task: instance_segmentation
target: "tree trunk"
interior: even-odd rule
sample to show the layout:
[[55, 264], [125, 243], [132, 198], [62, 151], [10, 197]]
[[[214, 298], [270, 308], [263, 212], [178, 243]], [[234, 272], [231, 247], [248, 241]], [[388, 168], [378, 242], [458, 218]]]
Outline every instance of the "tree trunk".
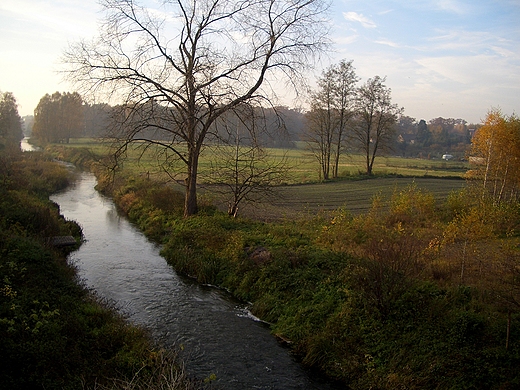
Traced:
[[368, 133], [367, 138], [368, 136], [365, 147], [366, 149], [366, 174], [368, 175], [372, 175], [372, 167], [370, 163], [370, 137]]
[[184, 213], [184, 217], [188, 217], [197, 214], [198, 210], [197, 197], [197, 178], [199, 151], [195, 148], [189, 152], [188, 176], [186, 179], [186, 191]]
[[487, 151], [486, 161], [486, 165], [484, 177], [483, 182], [483, 187], [482, 198], [484, 198], [488, 179], [489, 172], [491, 164], [491, 153], [493, 142], [493, 137], [489, 140], [488, 153]]
[[197, 198], [196, 189], [196, 177], [192, 176], [191, 181], [188, 177], [187, 181], [187, 185], [185, 201], [184, 213], [184, 217], [188, 217], [194, 215], [198, 212]]
[[339, 174], [339, 164], [341, 149], [341, 132], [338, 136], [337, 146], [336, 150], [336, 154], [334, 163], [333, 172], [333, 178], [338, 178]]

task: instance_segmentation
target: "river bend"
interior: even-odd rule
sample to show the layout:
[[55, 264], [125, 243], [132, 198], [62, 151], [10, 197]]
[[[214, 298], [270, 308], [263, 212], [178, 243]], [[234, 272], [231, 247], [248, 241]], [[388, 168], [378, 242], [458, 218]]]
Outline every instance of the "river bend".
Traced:
[[130, 321], [148, 328], [156, 340], [166, 347], [182, 346], [181, 354], [190, 375], [201, 380], [213, 374], [218, 378], [212, 384], [218, 389], [331, 389], [330, 385], [309, 374], [270, 333], [267, 326], [250, 315], [247, 306], [235, 300], [222, 290], [207, 286], [203, 286], [176, 274], [159, 254], [160, 248], [146, 239], [142, 233], [118, 213], [112, 201], [95, 191], [96, 178], [91, 173], [82, 173], [78, 181], [64, 192], [54, 195], [51, 199], [59, 205], [62, 213], [66, 218], [76, 221], [82, 226], [86, 241], [79, 250], [70, 255], [70, 261], [77, 265], [80, 278], [101, 296], [115, 303], [118, 308], [128, 315]]

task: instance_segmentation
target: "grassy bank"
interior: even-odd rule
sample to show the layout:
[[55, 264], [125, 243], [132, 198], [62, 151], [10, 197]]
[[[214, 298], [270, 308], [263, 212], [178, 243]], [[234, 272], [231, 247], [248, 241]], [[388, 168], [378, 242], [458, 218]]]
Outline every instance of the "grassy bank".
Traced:
[[317, 368], [352, 389], [471, 389], [512, 389], [520, 387], [520, 378], [516, 369], [520, 361], [520, 285], [518, 276], [520, 223], [520, 207], [516, 204], [494, 205], [473, 194], [471, 188], [451, 193], [440, 199], [416, 183], [395, 189], [388, 195], [372, 194], [370, 205], [364, 212], [354, 213], [341, 209], [328, 213], [294, 215], [288, 205], [286, 217], [273, 223], [264, 223], [257, 220], [228, 217], [210, 204], [204, 205], [198, 216], [182, 219], [182, 193], [142, 176], [130, 175], [115, 182], [100, 181], [100, 187], [111, 194], [121, 209], [150, 237], [164, 244], [163, 254], [175, 269], [202, 282], [222, 286], [240, 298], [251, 303], [254, 314], [271, 323], [273, 333], [289, 345], [305, 364]]
[[[452, 208], [438, 209], [428, 195], [412, 190], [395, 199], [390, 211], [381, 211], [376, 207], [367, 214], [356, 217], [338, 211], [335, 217], [296, 220], [267, 224], [241, 219], [232, 219], [208, 207], [201, 215], [185, 220], [173, 210], [163, 210], [157, 200], [171, 199], [168, 207], [175, 203], [175, 195], [134, 183], [131, 188], [125, 187], [116, 196], [121, 207], [150, 236], [165, 243], [163, 254], [175, 269], [200, 281], [224, 287], [243, 300], [252, 302], [252, 313], [272, 324], [272, 332], [290, 344], [305, 365], [317, 367], [327, 374], [354, 389], [378, 388], [391, 389], [514, 388], [520, 384], [515, 368], [520, 361], [520, 315], [508, 302], [509, 291], [497, 292], [501, 283], [514, 283], [516, 275], [494, 271], [507, 268], [504, 258], [518, 261], [518, 250], [495, 238], [471, 242], [472, 257], [467, 260], [464, 281], [459, 278], [463, 243], [443, 235], [443, 230], [452, 225], [457, 202], [453, 200]], [[428, 205], [414, 204], [417, 198], [425, 197]], [[508, 313], [513, 324], [507, 337]]]
[[160, 378], [172, 368], [171, 387], [160, 388], [189, 388], [182, 369], [169, 353], [155, 348], [144, 330], [130, 325], [109, 305], [87, 291], [76, 279], [76, 270], [66, 260], [67, 250], [54, 248], [49, 243], [49, 237], [71, 235], [81, 243], [81, 229], [75, 222], [65, 220], [59, 213], [58, 207], [47, 199], [49, 194], [66, 187], [71, 179], [70, 173], [62, 166], [36, 153], [0, 156], [0, 321], [0, 389], [52, 389], [157, 388], [166, 381]]

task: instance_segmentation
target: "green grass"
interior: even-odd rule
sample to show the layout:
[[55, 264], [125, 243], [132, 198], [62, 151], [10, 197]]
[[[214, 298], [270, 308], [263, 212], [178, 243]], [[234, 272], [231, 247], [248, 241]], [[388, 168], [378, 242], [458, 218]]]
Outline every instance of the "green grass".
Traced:
[[[411, 158], [381, 156], [376, 158], [374, 168], [374, 175], [399, 175], [419, 177], [424, 176], [449, 177], [462, 177], [469, 168], [467, 162]], [[319, 174], [319, 165], [310, 152], [302, 148], [296, 149], [268, 149], [271, 158], [276, 159], [286, 158], [291, 169], [286, 184], [300, 184], [320, 181]], [[148, 172], [156, 172], [157, 158], [155, 157], [156, 147], [144, 148], [142, 143], [136, 143], [128, 151], [127, 158], [124, 163], [126, 169], [131, 170], [133, 174], [142, 174]], [[340, 160], [339, 177], [346, 177], [357, 176], [365, 172], [365, 161], [364, 156], [357, 154], [344, 154]], [[62, 146], [73, 148], [87, 148], [97, 155], [102, 156], [109, 153], [111, 144], [108, 142], [104, 143], [99, 140], [82, 138], [80, 139], [71, 139], [70, 143]], [[212, 161], [215, 157], [214, 149], [207, 147], [202, 151], [199, 166], [199, 171], [202, 181], [206, 177]], [[181, 161], [173, 164], [171, 168], [183, 174], [185, 167]]]
[[[241, 205], [240, 214], [251, 218], [270, 221], [291, 218], [343, 209], [355, 214], [366, 212], [370, 209], [374, 197], [380, 195], [387, 202], [395, 191], [399, 191], [414, 183], [419, 188], [432, 194], [439, 204], [445, 201], [452, 192], [457, 192], [464, 188], [466, 184], [464, 180], [430, 177], [377, 177], [372, 179], [356, 180], [343, 180], [321, 183], [281, 186], [277, 188], [273, 195], [258, 202]], [[220, 210], [225, 211], [227, 203], [223, 196], [213, 195], [209, 196], [212, 192], [211, 188], [205, 188], [200, 192], [207, 195]]]
[[[277, 159], [286, 158], [290, 169], [284, 185], [277, 187], [274, 196], [252, 204], [241, 204], [240, 214], [264, 220], [278, 219], [305, 213], [314, 214], [321, 211], [327, 211], [344, 208], [353, 213], [363, 212], [369, 209], [374, 196], [380, 194], [387, 198], [394, 192], [414, 182], [422, 189], [429, 191], [440, 201], [445, 199], [453, 191], [460, 190], [466, 183], [462, 180], [447, 180], [451, 179], [461, 179], [469, 167], [466, 162], [389, 157], [377, 157], [374, 169], [374, 176], [370, 178], [363, 176], [364, 169], [364, 157], [360, 155], [345, 155], [340, 162], [340, 177], [334, 181], [324, 182], [319, 181], [318, 164], [313, 156], [305, 149], [269, 149], [270, 158]], [[128, 154], [123, 166], [127, 176], [145, 177], [164, 182], [172, 180], [157, 167], [157, 160], [153, 148], [143, 150], [143, 144], [137, 144], [128, 150]], [[202, 153], [199, 168], [200, 194], [208, 198], [222, 210], [227, 209], [227, 198], [215, 193], [210, 186], [204, 186], [211, 166], [211, 161], [215, 159], [215, 151], [208, 147]], [[65, 148], [87, 148], [94, 154], [101, 156], [108, 154], [109, 145], [93, 139], [73, 139]], [[180, 182], [185, 176], [185, 167], [180, 161], [171, 166]], [[182, 186], [174, 184], [175, 190], [184, 191]]]
[[393, 192], [403, 189], [414, 182], [418, 187], [431, 193], [439, 200], [445, 200], [450, 193], [461, 189], [466, 183], [462, 180], [449, 180], [438, 178], [389, 177], [355, 181], [341, 181], [304, 185], [280, 187], [280, 200], [272, 202], [274, 205], [278, 205], [301, 211], [305, 210], [314, 211], [344, 208], [354, 213], [366, 211], [370, 208], [373, 197], [380, 194], [385, 198], [389, 199]]
[[[459, 244], [440, 243], [438, 239], [446, 230], [450, 213], [438, 209], [429, 194], [418, 191], [417, 187], [439, 187], [439, 183], [465, 183], [461, 180], [429, 179], [417, 179], [417, 185], [399, 192], [393, 199], [391, 207], [351, 218], [343, 213], [336, 213], [334, 218], [296, 218], [295, 212], [287, 214], [287, 219], [273, 223], [262, 223], [207, 210], [187, 219], [154, 205], [152, 182], [144, 180], [135, 184], [130, 192], [134, 201], [127, 210], [130, 218], [148, 235], [164, 243], [162, 254], [177, 271], [195, 278], [202, 283], [219, 285], [239, 298], [252, 303], [252, 313], [271, 323], [272, 331], [289, 344], [305, 365], [316, 367], [354, 389], [377, 388], [381, 389], [516, 388], [519, 379], [509, 368], [518, 366], [519, 314], [514, 312], [510, 351], [504, 348], [506, 317], [495, 293], [487, 295], [478, 259], [483, 258], [490, 264], [495, 260], [487, 254], [495, 253], [499, 262], [506, 257], [488, 241], [485, 246], [489, 252], [473, 253], [466, 266], [472, 263], [475, 288], [460, 286], [458, 272], [459, 260], [454, 253]], [[331, 200], [333, 191], [321, 188], [338, 188], [344, 185], [359, 185], [363, 194], [371, 184], [371, 191], [398, 189], [391, 181], [401, 178], [383, 178], [370, 180], [282, 187], [289, 190], [298, 187], [315, 188], [305, 193]], [[288, 211], [297, 202], [294, 197], [289, 200]], [[485, 277], [491, 283], [493, 274], [487, 269]]]

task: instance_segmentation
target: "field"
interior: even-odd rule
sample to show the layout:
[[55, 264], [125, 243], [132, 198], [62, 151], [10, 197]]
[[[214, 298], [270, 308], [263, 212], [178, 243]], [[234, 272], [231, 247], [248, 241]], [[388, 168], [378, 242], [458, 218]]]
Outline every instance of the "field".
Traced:
[[[368, 210], [375, 195], [380, 195], [385, 199], [389, 199], [393, 192], [414, 183], [420, 188], [431, 193], [441, 202], [452, 192], [461, 189], [465, 184], [463, 177], [469, 166], [467, 162], [395, 157], [376, 157], [373, 178], [367, 178], [362, 175], [364, 168], [363, 155], [346, 155], [340, 163], [340, 179], [323, 183], [319, 179], [318, 164], [312, 155], [304, 149], [271, 149], [268, 154], [273, 160], [285, 157], [290, 168], [283, 185], [277, 187], [272, 196], [254, 203], [240, 206], [240, 214], [266, 220], [281, 219], [296, 215], [311, 214], [343, 208], [355, 214]], [[128, 157], [124, 163], [124, 169], [139, 177], [145, 175], [160, 180], [170, 180], [156, 168], [157, 160], [152, 150], [143, 151], [139, 148], [128, 151]], [[199, 169], [201, 189], [199, 192], [224, 211], [228, 201], [220, 195], [216, 195], [209, 185], [205, 187], [204, 183], [215, 155], [211, 148], [207, 148], [202, 154]], [[108, 147], [95, 140], [85, 139], [71, 140], [69, 147], [85, 147], [100, 155], [107, 154]], [[180, 162], [171, 166], [176, 172], [180, 182], [184, 176], [184, 167]], [[181, 190], [181, 185], [174, 184]]]
[[426, 178], [422, 177], [415, 178], [411, 177], [383, 177], [363, 180], [345, 180], [332, 182], [279, 187], [275, 196], [260, 203], [250, 205], [244, 208], [243, 212], [252, 217], [266, 220], [292, 218], [295, 214], [302, 215], [331, 211], [341, 208], [349, 211], [353, 214], [365, 212], [370, 208], [374, 196], [381, 195], [385, 200], [389, 200], [393, 192], [401, 190], [412, 184], [428, 192], [432, 193], [439, 202], [445, 199], [453, 191], [458, 191], [465, 185], [465, 181], [430, 177]]

